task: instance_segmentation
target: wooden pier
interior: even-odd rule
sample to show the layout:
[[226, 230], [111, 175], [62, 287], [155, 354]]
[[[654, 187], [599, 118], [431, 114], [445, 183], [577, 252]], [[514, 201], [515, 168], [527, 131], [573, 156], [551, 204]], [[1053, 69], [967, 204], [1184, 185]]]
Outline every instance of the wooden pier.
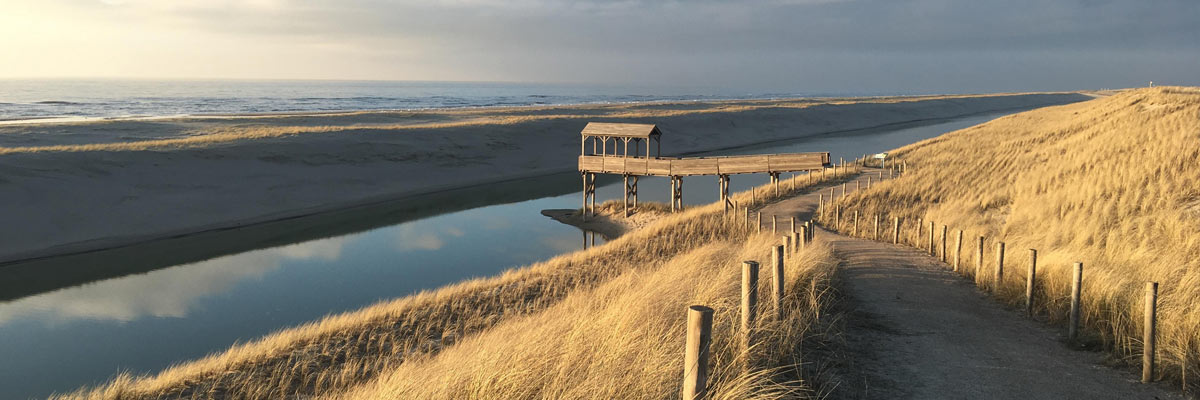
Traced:
[[[591, 122], [581, 132], [581, 154], [577, 165], [583, 177], [584, 208], [585, 217], [595, 215], [595, 174], [618, 174], [624, 176], [624, 198], [625, 214], [629, 216], [629, 208], [637, 205], [637, 184], [639, 176], [659, 176], [671, 178], [671, 211], [682, 209], [682, 177], [687, 176], [712, 175], [718, 177], [721, 199], [727, 210], [733, 207], [729, 194], [730, 175], [765, 173], [769, 175], [772, 183], [778, 185], [780, 173], [822, 170], [831, 166], [829, 152], [823, 152], [705, 157], [661, 157], [661, 131], [653, 124], [599, 123]], [[653, 158], [650, 145], [652, 141], [656, 144]]]

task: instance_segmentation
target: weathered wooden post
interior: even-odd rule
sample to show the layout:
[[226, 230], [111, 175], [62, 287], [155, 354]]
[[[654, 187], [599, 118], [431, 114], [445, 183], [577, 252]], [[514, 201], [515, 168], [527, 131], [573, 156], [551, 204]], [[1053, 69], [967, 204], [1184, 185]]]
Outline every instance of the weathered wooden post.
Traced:
[[684, 376], [682, 398], [686, 400], [702, 399], [706, 395], [707, 389], [708, 364], [713, 316], [713, 309], [702, 305], [691, 305], [688, 309], [686, 342], [685, 347]]
[[947, 253], [948, 230], [948, 226], [944, 225], [941, 234], [941, 251], [940, 258], [941, 262], [946, 263], [948, 258]]
[[980, 236], [978, 239], [978, 249], [976, 259], [976, 268], [974, 272], [974, 276], [976, 277], [976, 282], [978, 282], [978, 278], [982, 271], [984, 252], [984, 236]]
[[1081, 288], [1082, 282], [1083, 262], [1074, 263], [1070, 309], [1070, 317], [1068, 335], [1069, 340], [1076, 340], [1078, 336], [1078, 331], [1080, 319]]
[[930, 220], [929, 224], [928, 249], [930, 256], [936, 256], [935, 249], [935, 229], [936, 227], [934, 222]]
[[859, 211], [855, 209], [853, 216], [853, 221], [852, 236], [858, 236], [858, 231]]
[[784, 254], [791, 254], [794, 250], [793, 244], [791, 241], [791, 234], [786, 234], [784, 235], [780, 235], [782, 244], [783, 243], [782, 247], [784, 248]]
[[783, 320], [784, 270], [784, 260], [783, 249], [778, 245], [775, 250], [774, 264], [772, 270], [772, 279], [773, 303], [776, 314], [776, 319]]
[[1143, 356], [1142, 383], [1148, 383], [1152, 381], [1155, 367], [1156, 345], [1156, 312], [1157, 294], [1158, 282], [1146, 282], [1144, 326], [1143, 339], [1144, 344], [1143, 349]]
[[790, 232], [794, 233], [797, 232], [796, 217], [791, 215], [790, 220], [790, 228], [791, 226]]
[[[791, 232], [793, 247], [792, 251], [797, 254], [798, 254], [800, 250], [806, 246], [802, 237], [802, 233], [798, 231]], [[803, 227], [799, 227], [800, 230], [803, 230]]]
[[772, 231], [773, 235], [778, 233], [777, 226], [777, 218], [776, 214], [771, 216], [772, 227]]
[[746, 206], [744, 210], [744, 221], [746, 225], [750, 225], [750, 213], [749, 206]]
[[[744, 352], [749, 350], [752, 345], [752, 335], [756, 317], [758, 280], [759, 264], [754, 261], [743, 261], [742, 280], [741, 324], [742, 348]], [[775, 247], [776, 254], [778, 254], [780, 245]]]
[[756, 214], [756, 233], [760, 233], [761, 232], [762, 222], [762, 213], [763, 212], [759, 211]]
[[1026, 288], [1026, 303], [1025, 303], [1027, 315], [1032, 316], [1033, 315], [1034, 301], [1034, 293], [1036, 282], [1037, 256], [1037, 249], [1029, 249], [1030, 259]]
[[997, 264], [994, 273], [994, 277], [993, 286], [994, 284], [993, 292], [998, 292], [1002, 286], [1004, 270], [1005, 242], [997, 242], [996, 252]]
[[872, 177], [868, 176], [867, 179], [866, 189], [870, 189], [872, 182]]
[[893, 244], [899, 244], [900, 230], [900, 221], [899, 217], [894, 217], [893, 226]]
[[878, 213], [876, 213], [874, 217], [874, 221], [873, 240], [878, 241], [879, 241], [880, 237], [879, 222], [880, 224], [880, 217]]
[[964, 230], [959, 230], [957, 234], [956, 244], [956, 248], [954, 266], [954, 271], [959, 273], [960, 269], [961, 255], [962, 250], [963, 238]]
[[842, 211], [840, 204], [835, 204], [835, 214], [834, 231], [841, 231]]
[[862, 186], [862, 182], [860, 180], [856, 180], [856, 192], [860, 191]]

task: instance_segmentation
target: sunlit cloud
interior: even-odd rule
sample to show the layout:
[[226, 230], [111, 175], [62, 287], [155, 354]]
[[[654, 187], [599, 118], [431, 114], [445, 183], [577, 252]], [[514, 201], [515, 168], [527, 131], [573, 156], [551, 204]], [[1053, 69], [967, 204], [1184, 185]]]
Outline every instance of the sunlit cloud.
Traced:
[[239, 283], [247, 280], [260, 279], [289, 260], [304, 260], [311, 259], [333, 261], [339, 257], [346, 237], [320, 240], [261, 250], [153, 271], [146, 273], [105, 280], [19, 299], [0, 304], [0, 325], [17, 318], [34, 315], [44, 322], [55, 323], [80, 319], [131, 321], [144, 317], [183, 318], [202, 299], [226, 292]]

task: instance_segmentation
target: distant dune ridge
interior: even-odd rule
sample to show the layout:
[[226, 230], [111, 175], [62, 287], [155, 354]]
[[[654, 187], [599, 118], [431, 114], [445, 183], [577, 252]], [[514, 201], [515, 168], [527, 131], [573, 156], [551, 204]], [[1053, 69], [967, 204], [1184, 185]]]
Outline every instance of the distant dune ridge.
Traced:
[[487, 182], [573, 170], [579, 146], [578, 133], [589, 120], [656, 123], [667, 132], [663, 150], [668, 155], [899, 123], [1067, 103], [1089, 98], [1079, 93], [1021, 94], [661, 103], [398, 112], [367, 112], [299, 115], [185, 118], [181, 119], [0, 126], [0, 197], [6, 200], [0, 214], [0, 262], [119, 246], [159, 238], [289, 218]]
[[997, 239], [1007, 244], [1006, 280], [1001, 288], [1001, 299], [1014, 304], [1022, 304], [1029, 247], [1038, 249], [1039, 292], [1036, 312], [1061, 322], [1068, 313], [1071, 264], [1078, 261], [1084, 262], [1083, 315], [1087, 340], [1112, 350], [1115, 360], [1140, 365], [1144, 281], [1159, 281], [1159, 372], [1167, 378], [1185, 378], [1194, 389], [1200, 369], [1200, 202], [1200, 87], [1158, 87], [1125, 91], [1107, 98], [1019, 113], [904, 147], [893, 153], [908, 164], [909, 173], [897, 180], [880, 184], [876, 189], [844, 199], [847, 210], [927, 221], [966, 231], [964, 265], [974, 266], [974, 239], [981, 235], [988, 237], [984, 274], [990, 278]]

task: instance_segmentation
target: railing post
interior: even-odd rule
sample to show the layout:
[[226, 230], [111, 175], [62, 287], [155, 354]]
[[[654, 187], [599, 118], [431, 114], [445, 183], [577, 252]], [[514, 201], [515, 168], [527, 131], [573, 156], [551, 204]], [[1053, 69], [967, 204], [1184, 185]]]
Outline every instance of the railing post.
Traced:
[[936, 256], [935, 247], [935, 230], [936, 226], [934, 221], [930, 221], [929, 224], [928, 250], [930, 256]]
[[894, 217], [893, 224], [893, 244], [899, 244], [900, 230], [900, 221], [899, 217]]
[[684, 367], [684, 377], [682, 393], [682, 399], [687, 400], [703, 399], [707, 391], [708, 362], [713, 318], [713, 309], [700, 305], [692, 305], [688, 309]]
[[976, 260], [976, 268], [974, 272], [975, 280], [977, 282], [982, 271], [984, 252], [984, 248], [985, 236], [979, 236], [978, 241], [978, 248]]
[[741, 292], [742, 296], [741, 307], [741, 324], [742, 348], [744, 352], [748, 352], [752, 344], [752, 337], [756, 316], [759, 263], [752, 261], [744, 261], [742, 272], [742, 283]]
[[996, 248], [997, 253], [996, 255], [997, 261], [995, 272], [994, 270], [993, 292], [998, 292], [1002, 286], [1004, 271], [1005, 242], [998, 242]]
[[960, 268], [961, 256], [963, 240], [963, 230], [958, 230], [956, 242], [956, 248], [954, 266], [954, 272], [960, 272]]
[[1027, 315], [1032, 316], [1033, 315], [1034, 301], [1034, 293], [1036, 282], [1037, 256], [1037, 249], [1029, 249], [1030, 259], [1026, 288], [1026, 303], [1025, 303]]
[[948, 260], [947, 252], [948, 232], [948, 226], [944, 225], [941, 234], [941, 249], [940, 259], [942, 263], [946, 263]]
[[783, 306], [784, 286], [784, 261], [782, 249], [777, 246], [772, 271], [772, 278], [773, 304], [777, 320], [782, 320], [784, 316]]
[[1075, 262], [1073, 270], [1072, 289], [1070, 307], [1070, 317], [1068, 335], [1069, 340], [1077, 340], [1080, 318], [1081, 291], [1083, 267], [1083, 262]]
[[1158, 282], [1146, 282], [1144, 326], [1143, 339], [1143, 358], [1142, 383], [1148, 383], [1152, 381], [1155, 367], [1156, 345], [1156, 320], [1157, 294]]
[[880, 233], [879, 228], [880, 217], [878, 213], [876, 213], [874, 219], [874, 225], [873, 240], [878, 241], [879, 241], [880, 237]]

